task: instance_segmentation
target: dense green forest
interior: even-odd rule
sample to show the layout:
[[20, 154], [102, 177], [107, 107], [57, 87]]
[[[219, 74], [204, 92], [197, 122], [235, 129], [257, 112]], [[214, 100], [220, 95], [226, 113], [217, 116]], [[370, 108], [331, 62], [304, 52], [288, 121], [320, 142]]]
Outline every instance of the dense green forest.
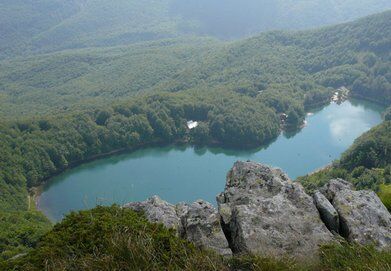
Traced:
[[193, 25], [184, 29], [186, 30], [201, 34], [211, 35], [222, 38], [238, 38], [261, 32], [273, 30], [288, 30], [310, 28], [345, 22], [359, 17], [389, 9], [391, 6], [386, 0], [376, 1], [371, 0], [357, 1], [347, 1], [335, 0], [323, 1], [315, 0], [311, 1], [299, 0], [292, 1], [280, 0], [269, 1], [267, 0], [244, 0], [240, 1], [232, 0], [191, 0], [185, 1], [179, 0], [175, 0], [171, 9], [175, 14], [185, 18], [192, 18], [197, 24], [195, 28]]
[[[391, 11], [354, 22], [313, 31], [297, 32], [270, 32], [247, 40], [225, 43], [207, 39], [154, 41], [146, 44], [102, 49], [84, 49], [2, 61], [0, 65], [0, 143], [0, 200], [1, 258], [9, 258], [38, 244], [40, 235], [48, 228], [48, 222], [41, 214], [34, 211], [28, 199], [29, 190], [68, 168], [109, 153], [131, 150], [149, 145], [182, 142], [192, 142], [200, 144], [219, 144], [231, 147], [251, 147], [258, 146], [276, 137], [280, 131], [279, 113], [288, 113], [288, 126], [295, 127], [300, 125], [306, 109], [329, 101], [332, 91], [342, 85], [351, 89], [351, 94], [387, 104], [391, 102]], [[362, 155], [359, 161], [346, 162], [352, 150], [348, 151], [341, 160], [341, 165], [347, 171], [360, 166], [372, 171], [374, 167], [380, 167], [382, 176], [388, 176], [387, 168], [378, 162], [385, 153], [376, 153], [388, 148], [368, 144], [375, 154]], [[383, 128], [377, 128], [376, 136], [384, 135], [384, 144], [388, 144], [389, 126], [386, 121]], [[189, 133], [186, 128], [186, 120], [200, 120], [201, 125]], [[353, 150], [366, 149], [366, 137], [354, 145]]]
[[[335, 88], [345, 86], [352, 90], [352, 94], [388, 104], [391, 100], [391, 69], [389, 49], [391, 30], [390, 24], [391, 12], [386, 12], [379, 15], [369, 17], [356, 22], [318, 30], [294, 33], [286, 32], [270, 32], [255, 38], [229, 43], [215, 42], [205, 39], [189, 42], [170, 40], [110, 49], [91, 49], [64, 52], [15, 60], [4, 61], [0, 62], [0, 114], [6, 117], [31, 114], [43, 114], [69, 111], [105, 104], [144, 92], [182, 92], [201, 91], [210, 92], [220, 89], [236, 92], [253, 97], [263, 97], [270, 93], [285, 97], [293, 97], [301, 101], [305, 92], [310, 90], [319, 91], [326, 87]], [[311, 103], [311, 98], [319, 96], [312, 95], [305, 98]]]
[[281, 29], [300, 29], [344, 22], [391, 8], [390, 2], [386, 0], [345, 1], [339, 0], [324, 1], [320, 0], [308, 1], [302, 0], [288, 1], [246, 0], [242, 1], [230, 0], [214, 0], [210, 1], [190, 0], [118, 0], [114, 1], [94, 0], [1, 0], [0, 5], [0, 58], [34, 53], [51, 52], [66, 49], [93, 47], [103, 47], [192, 35], [209, 35], [225, 39], [242, 37], [270, 30]]

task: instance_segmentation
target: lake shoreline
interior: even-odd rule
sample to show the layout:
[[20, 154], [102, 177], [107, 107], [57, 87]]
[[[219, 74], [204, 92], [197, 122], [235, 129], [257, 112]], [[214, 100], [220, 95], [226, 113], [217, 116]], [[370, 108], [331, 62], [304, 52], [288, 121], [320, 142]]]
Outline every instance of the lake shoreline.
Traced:
[[[168, 142], [156, 141], [152, 143], [144, 144], [140, 144], [139, 146], [131, 148], [123, 148], [100, 154], [92, 156], [90, 158], [77, 161], [68, 166], [65, 170], [60, 171], [45, 179], [39, 186], [33, 187], [29, 189], [29, 196], [31, 196], [36, 206], [36, 209], [44, 213], [44, 212], [39, 203], [42, 192], [44, 187], [50, 183], [52, 179], [73, 169], [84, 164], [98, 160], [111, 157], [122, 154], [131, 154], [139, 150], [156, 147], [167, 147], [172, 146], [179, 147], [183, 146], [188, 147], [220, 147], [224, 149], [234, 150], [236, 149], [243, 150], [243, 148], [235, 148], [224, 146], [216, 142], [209, 142], [209, 144], [197, 145], [190, 142], [189, 138], [185, 137], [176, 140], [172, 142]], [[246, 148], [246, 150], [253, 149], [260, 149], [264, 146], [268, 146], [268, 143], [273, 143], [281, 134], [282, 130], [275, 138], [267, 143], [255, 148]], [[320, 108], [321, 111], [327, 105], [323, 105]], [[322, 170], [329, 165], [329, 164], [321, 168]]]

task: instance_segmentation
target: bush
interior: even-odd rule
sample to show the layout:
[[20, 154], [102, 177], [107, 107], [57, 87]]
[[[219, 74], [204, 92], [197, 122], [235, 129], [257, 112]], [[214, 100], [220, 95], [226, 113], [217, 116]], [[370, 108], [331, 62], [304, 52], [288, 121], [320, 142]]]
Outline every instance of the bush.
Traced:
[[204, 270], [214, 270], [218, 271], [239, 270], [266, 271], [343, 271], [347, 270], [368, 271], [379, 271], [390, 270], [391, 255], [389, 251], [379, 251], [372, 247], [345, 243], [326, 245], [321, 248], [320, 258], [318, 262], [305, 263], [289, 258], [277, 258], [246, 254], [235, 256], [229, 259], [220, 256], [211, 251], [198, 249], [192, 244], [177, 237], [175, 231], [166, 229], [160, 224], [154, 224], [147, 221], [145, 217], [130, 210], [113, 206], [111, 207], [97, 207], [91, 210], [71, 213], [60, 223], [54, 226], [52, 230], [41, 238], [36, 248], [32, 250], [26, 255], [6, 261], [0, 263], [0, 270], [27, 271], [53, 270], [58, 271], [65, 270], [69, 271], [132, 270]]
[[8, 262], [3, 269], [28, 271], [39, 270], [124, 270], [222, 270], [226, 269], [220, 256], [208, 251], [202, 251], [196, 248], [191, 244], [177, 237], [174, 231], [166, 229], [162, 225], [149, 223], [144, 217], [128, 209], [122, 209], [117, 206], [110, 207], [98, 207], [94, 209], [70, 214], [60, 223], [54, 226], [52, 230], [43, 237], [36, 249], [27, 255]]
[[383, 203], [391, 213], [391, 184], [385, 185], [387, 184], [381, 184], [379, 188], [379, 192], [378, 194]]
[[7, 259], [24, 252], [37, 244], [41, 236], [49, 230], [51, 226], [49, 221], [42, 213], [35, 211], [24, 211], [2, 212], [0, 210], [0, 259]]

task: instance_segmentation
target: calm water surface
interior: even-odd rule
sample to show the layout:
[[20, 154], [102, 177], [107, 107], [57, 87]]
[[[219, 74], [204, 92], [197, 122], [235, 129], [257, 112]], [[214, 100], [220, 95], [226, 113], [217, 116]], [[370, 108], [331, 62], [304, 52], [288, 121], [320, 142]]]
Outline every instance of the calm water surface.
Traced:
[[98, 204], [102, 205], [121, 204], [132, 201], [141, 201], [153, 195], [158, 195], [162, 198], [172, 203], [184, 201], [191, 202], [201, 198], [215, 204], [215, 196], [224, 189], [226, 173], [237, 160], [251, 160], [282, 168], [292, 179], [304, 175], [328, 164], [339, 157], [341, 153], [349, 147], [358, 136], [381, 122], [381, 113], [383, 108], [367, 102], [352, 100], [339, 105], [332, 104], [307, 116], [307, 126], [297, 133], [289, 135], [281, 134], [273, 143], [258, 149], [242, 151], [238, 150], [227, 150], [218, 148], [171, 147], [143, 149], [130, 154], [116, 156], [85, 164], [69, 171], [55, 178], [46, 186], [39, 199], [38, 206], [49, 218], [56, 221], [72, 210], [91, 208]]

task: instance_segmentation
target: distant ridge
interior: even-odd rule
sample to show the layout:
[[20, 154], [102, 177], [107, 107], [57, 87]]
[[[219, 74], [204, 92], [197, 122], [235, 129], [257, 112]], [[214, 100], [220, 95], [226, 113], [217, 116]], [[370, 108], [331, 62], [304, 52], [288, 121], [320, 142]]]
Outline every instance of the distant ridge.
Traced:
[[311, 1], [301, 0], [290, 1], [280, 0], [271, 1], [267, 0], [161, 0], [157, 1], [149, 0], [118, 0], [114, 1], [92, 0], [54, 0], [50, 1], [40, 0], [33, 1], [29, 0], [3, 0], [0, 6], [0, 58], [39, 53], [52, 52], [68, 49], [125, 45], [141, 42], [192, 35], [201, 36], [210, 36], [225, 39], [234, 39], [246, 37], [270, 30], [284, 30], [305, 29], [340, 23], [353, 20], [363, 16], [391, 9], [391, 2], [387, 0], [370, 0], [352, 1], [334, 0], [330, 1], [316, 0]]

